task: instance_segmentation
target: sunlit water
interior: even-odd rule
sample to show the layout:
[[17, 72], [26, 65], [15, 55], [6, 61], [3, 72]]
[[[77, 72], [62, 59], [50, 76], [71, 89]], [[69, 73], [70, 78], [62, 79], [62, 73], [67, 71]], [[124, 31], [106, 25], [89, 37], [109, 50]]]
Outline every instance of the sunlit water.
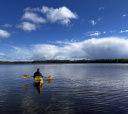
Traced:
[[[16, 65], [0, 65], [0, 114], [14, 114], [14, 112], [18, 114], [63, 114], [82, 114], [89, 113], [93, 114], [97, 113], [97, 114], [101, 113], [118, 114], [116, 113], [123, 114], [128, 113], [128, 64], [20, 64]], [[32, 76], [38, 67], [40, 68], [41, 72], [44, 76], [44, 81], [42, 87], [41, 86], [42, 91], [40, 93], [34, 85], [34, 80], [32, 77], [28, 78], [23, 78], [23, 75], [28, 75]], [[49, 80], [45, 77], [50, 75], [53, 76], [53, 80]]]

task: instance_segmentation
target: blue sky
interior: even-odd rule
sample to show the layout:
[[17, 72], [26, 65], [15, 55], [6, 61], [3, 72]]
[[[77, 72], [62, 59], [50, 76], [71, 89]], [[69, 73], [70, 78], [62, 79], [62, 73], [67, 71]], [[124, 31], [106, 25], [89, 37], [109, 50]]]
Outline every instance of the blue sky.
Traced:
[[126, 0], [66, 0], [7, 0], [1, 0], [0, 3], [0, 60], [18, 61], [21, 60], [38, 60], [61, 59], [69, 59], [73, 60], [86, 59], [107, 59], [124, 58], [128, 58], [128, 5], [127, 7], [128, 1]]

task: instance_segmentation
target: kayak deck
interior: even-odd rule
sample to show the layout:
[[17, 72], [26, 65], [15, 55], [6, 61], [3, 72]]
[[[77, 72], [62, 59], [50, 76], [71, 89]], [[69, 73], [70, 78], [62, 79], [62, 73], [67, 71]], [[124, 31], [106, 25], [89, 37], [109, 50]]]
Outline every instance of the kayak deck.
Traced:
[[36, 76], [34, 79], [35, 83], [41, 83], [42, 85], [43, 81], [43, 80], [42, 76]]

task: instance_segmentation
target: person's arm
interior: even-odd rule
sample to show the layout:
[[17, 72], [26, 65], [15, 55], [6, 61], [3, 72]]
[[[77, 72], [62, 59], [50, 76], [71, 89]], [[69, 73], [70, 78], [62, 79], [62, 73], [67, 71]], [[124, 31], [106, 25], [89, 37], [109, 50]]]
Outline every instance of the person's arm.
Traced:
[[43, 74], [39, 73], [40, 76], [43, 76], [41, 75]]
[[42, 79], [43, 77], [41, 73]]
[[33, 77], [35, 78], [36, 74], [36, 72], [35, 72]]
[[43, 77], [41, 72], [40, 75], [41, 76]]

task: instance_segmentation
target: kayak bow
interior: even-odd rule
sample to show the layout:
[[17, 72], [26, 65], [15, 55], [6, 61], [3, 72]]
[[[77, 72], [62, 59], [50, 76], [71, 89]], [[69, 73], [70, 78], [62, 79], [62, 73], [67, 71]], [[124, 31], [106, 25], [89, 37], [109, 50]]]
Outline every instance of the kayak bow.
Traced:
[[34, 79], [35, 83], [43, 84], [41, 83], [43, 83], [43, 79], [42, 76], [36, 76]]

